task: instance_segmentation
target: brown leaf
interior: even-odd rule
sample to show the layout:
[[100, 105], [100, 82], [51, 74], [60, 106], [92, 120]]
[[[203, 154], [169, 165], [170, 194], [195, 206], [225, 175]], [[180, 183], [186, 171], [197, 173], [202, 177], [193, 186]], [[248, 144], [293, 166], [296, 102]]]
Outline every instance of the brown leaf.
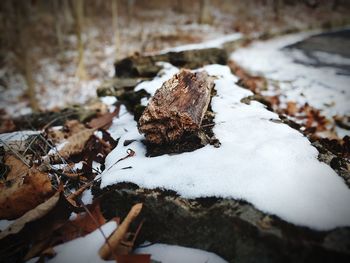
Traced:
[[130, 225], [136, 218], [138, 216], [142, 209], [143, 205], [142, 203], [138, 203], [132, 207], [130, 211], [126, 217], [123, 221], [118, 227], [110, 236], [105, 244], [100, 248], [99, 253], [101, 258], [105, 260], [114, 258], [111, 256], [114, 255], [118, 247], [126, 234], [128, 229]]
[[68, 138], [66, 144], [61, 147], [63, 148], [58, 150], [58, 153], [51, 154], [43, 158], [44, 163], [45, 162], [50, 162], [52, 163], [61, 162], [63, 157], [63, 159], [67, 159], [72, 156], [81, 153], [84, 149], [85, 145], [94, 132], [94, 129], [90, 129], [84, 128], [84, 129], [72, 135]]
[[4, 231], [0, 232], [0, 240], [10, 235], [19, 233], [27, 223], [31, 222], [43, 217], [45, 215], [56, 205], [60, 197], [60, 191], [57, 191], [53, 196], [33, 209], [24, 214], [23, 216], [19, 218], [12, 224], [6, 229]]
[[[67, 222], [72, 211], [79, 212], [79, 209], [73, 207], [66, 199], [62, 191], [63, 187], [61, 185], [57, 193], [45, 202], [41, 204], [18, 219], [6, 230], [0, 234], [0, 258], [12, 258], [15, 254], [18, 259], [18, 253], [23, 254], [23, 252], [28, 252], [24, 261], [39, 254], [43, 250], [50, 247], [52, 243], [55, 244], [59, 241], [54, 234], [63, 224]], [[28, 251], [28, 247], [32, 248]]]
[[65, 145], [63, 147], [59, 152], [60, 156], [64, 158], [68, 158], [72, 155], [77, 154], [83, 151], [85, 145], [91, 135], [93, 135], [94, 130], [92, 129], [86, 129], [84, 130], [79, 132], [75, 134], [68, 138], [68, 143]]
[[74, 239], [81, 236], [84, 236], [92, 232], [105, 223], [106, 221], [101, 212], [99, 202], [95, 202], [89, 209], [90, 214], [88, 213], [84, 213], [78, 214], [76, 218], [72, 221], [68, 221], [60, 230], [64, 242]]
[[9, 154], [5, 154], [4, 161], [4, 163], [8, 166], [10, 170], [8, 174], [7, 173], [6, 181], [8, 181], [13, 180], [17, 178], [22, 177], [27, 173], [29, 169], [23, 162], [13, 155]]
[[53, 194], [53, 191], [51, 183], [47, 174], [39, 171], [35, 168], [31, 168], [25, 175], [16, 178], [5, 182], [0, 184], [0, 219], [12, 219], [20, 217], [28, 211], [34, 208], [38, 205], [42, 203]]
[[0, 121], [0, 133], [7, 133], [15, 130], [16, 127], [12, 119], [3, 119], [1, 120]]
[[61, 142], [73, 135], [87, 128], [83, 124], [76, 120], [70, 120], [65, 123], [65, 125], [61, 129], [51, 128], [47, 129], [46, 132], [49, 140], [53, 141], [56, 144]]
[[120, 107], [117, 107], [115, 111], [113, 112], [108, 112], [98, 117], [91, 120], [88, 124], [89, 127], [97, 129], [101, 128], [106, 129], [108, 129], [110, 126], [113, 120], [113, 118], [119, 114], [119, 111]]
[[128, 255], [120, 255], [116, 256], [116, 261], [119, 263], [148, 263], [152, 261], [150, 261], [151, 255], [149, 254], [132, 254]]
[[288, 102], [287, 103], [287, 108], [286, 110], [288, 115], [294, 116], [298, 111], [297, 104], [294, 102], [290, 101]]

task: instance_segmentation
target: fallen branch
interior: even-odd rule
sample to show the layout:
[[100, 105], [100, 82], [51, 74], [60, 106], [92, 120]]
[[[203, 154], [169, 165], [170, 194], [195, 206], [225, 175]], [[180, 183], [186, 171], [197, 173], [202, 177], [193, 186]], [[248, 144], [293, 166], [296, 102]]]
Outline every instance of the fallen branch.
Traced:
[[205, 71], [193, 73], [188, 70], [183, 70], [175, 75], [169, 80], [164, 83], [161, 88], [157, 90], [154, 96], [150, 101], [139, 121], [139, 131], [145, 134], [146, 139], [151, 143], [158, 144], [167, 143], [178, 140], [186, 133], [193, 133], [199, 130], [205, 113], [206, 112], [210, 101], [213, 84], [213, 80]]

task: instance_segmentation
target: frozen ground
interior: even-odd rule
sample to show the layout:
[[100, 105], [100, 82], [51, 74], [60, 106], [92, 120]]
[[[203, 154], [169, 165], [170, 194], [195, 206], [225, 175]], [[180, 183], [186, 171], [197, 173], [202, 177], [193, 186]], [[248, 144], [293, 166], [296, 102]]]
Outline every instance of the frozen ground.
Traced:
[[[330, 229], [341, 226], [350, 226], [350, 191], [340, 177], [327, 165], [318, 161], [318, 152], [302, 134], [286, 125], [270, 120], [279, 120], [276, 114], [265, 109], [263, 105], [255, 101], [248, 105], [240, 102], [242, 98], [251, 95], [251, 92], [236, 85], [237, 78], [231, 74], [228, 66], [210, 65], [204, 68], [209, 74], [217, 76], [216, 85], [217, 94], [212, 101], [212, 108], [216, 114], [214, 132], [222, 144], [219, 149], [209, 145], [193, 152], [174, 155], [165, 155], [151, 158], [145, 157], [146, 150], [132, 115], [122, 108], [119, 118], [114, 119], [113, 124], [109, 131], [114, 138], [120, 138], [120, 144], [106, 157], [106, 169], [102, 174], [101, 187], [120, 182], [131, 182], [147, 188], [162, 187], [173, 190], [185, 197], [191, 198], [213, 196], [246, 200], [262, 211], [276, 215], [289, 222], [299, 225], [321, 230]], [[153, 94], [165, 78], [169, 78], [177, 69], [166, 64], [165, 74], [148, 82], [142, 82], [136, 90], [141, 87]], [[137, 155], [116, 163], [116, 161], [127, 155], [128, 148], [132, 149]], [[128, 146], [123, 146], [123, 140], [137, 140]]]
[[[300, 107], [307, 103], [317, 109], [330, 120], [335, 116], [350, 116], [350, 108], [349, 104], [350, 98], [350, 74], [347, 70], [350, 66], [350, 59], [334, 52], [326, 52], [317, 50], [318, 46], [314, 46], [314, 51], [292, 48], [294, 44], [304, 41], [318, 32], [311, 33], [303, 33], [280, 37], [269, 41], [263, 41], [254, 43], [246, 48], [242, 48], [233, 53], [231, 57], [236, 63], [252, 74], [262, 76], [268, 79], [268, 89], [261, 94], [269, 96], [278, 95], [282, 103], [282, 108], [288, 102], [296, 102]], [[350, 135], [350, 131], [343, 130], [342, 135]], [[346, 52], [339, 48], [338, 53]]]

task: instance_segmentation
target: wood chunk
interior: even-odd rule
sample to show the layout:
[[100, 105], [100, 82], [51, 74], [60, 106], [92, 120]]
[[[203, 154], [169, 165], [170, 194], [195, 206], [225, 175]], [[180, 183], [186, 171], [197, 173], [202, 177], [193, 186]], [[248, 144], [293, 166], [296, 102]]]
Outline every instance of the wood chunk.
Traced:
[[211, 96], [211, 90], [213, 86], [213, 79], [205, 71], [193, 73], [188, 70], [181, 70], [181, 72], [175, 75], [169, 80], [164, 83], [161, 88], [157, 90], [154, 96], [149, 103], [139, 120], [139, 131], [145, 134], [146, 139], [151, 143], [158, 144], [167, 143], [178, 140], [186, 133], [193, 133], [199, 130], [205, 113], [207, 110]]

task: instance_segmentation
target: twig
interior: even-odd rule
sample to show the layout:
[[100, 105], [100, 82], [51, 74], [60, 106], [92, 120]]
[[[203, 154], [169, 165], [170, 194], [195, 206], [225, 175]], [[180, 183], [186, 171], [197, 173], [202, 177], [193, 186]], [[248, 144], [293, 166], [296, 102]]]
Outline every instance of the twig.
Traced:
[[28, 167], [30, 168], [30, 166], [22, 156], [16, 151], [9, 146], [6, 142], [1, 139], [0, 138], [0, 142], [3, 144], [12, 152]]
[[111, 165], [107, 170], [108, 171], [116, 164], [121, 161], [126, 159], [130, 157], [133, 157], [135, 155], [135, 151], [133, 151], [133, 150], [129, 148], [127, 151], [127, 156], [121, 158]]

